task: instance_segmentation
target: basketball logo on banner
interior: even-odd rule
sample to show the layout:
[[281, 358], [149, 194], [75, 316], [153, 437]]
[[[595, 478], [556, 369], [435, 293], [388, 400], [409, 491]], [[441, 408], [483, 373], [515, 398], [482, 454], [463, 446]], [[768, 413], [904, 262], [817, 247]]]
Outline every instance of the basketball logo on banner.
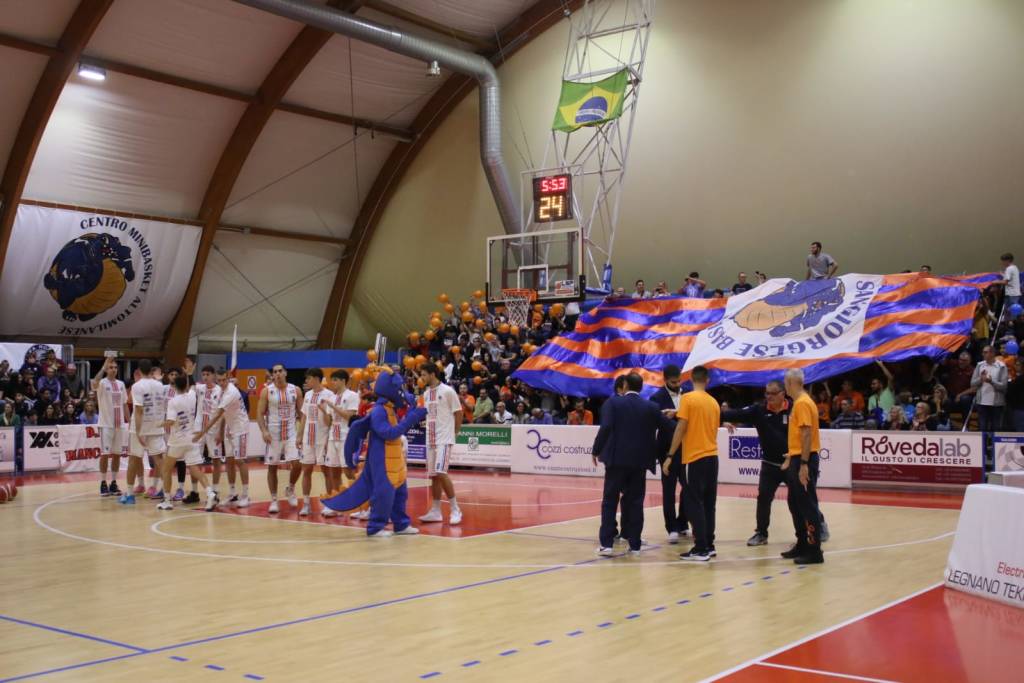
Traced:
[[247, 379], [247, 389], [250, 391], [254, 391], [257, 387], [257, 381], [255, 376], [251, 375]]
[[106, 234], [88, 233], [66, 243], [55, 256], [48, 272], [44, 275], [43, 284], [60, 307], [64, 319], [70, 321], [88, 321], [112, 308], [122, 297], [129, 283], [135, 279], [131, 249], [123, 245], [117, 236]]

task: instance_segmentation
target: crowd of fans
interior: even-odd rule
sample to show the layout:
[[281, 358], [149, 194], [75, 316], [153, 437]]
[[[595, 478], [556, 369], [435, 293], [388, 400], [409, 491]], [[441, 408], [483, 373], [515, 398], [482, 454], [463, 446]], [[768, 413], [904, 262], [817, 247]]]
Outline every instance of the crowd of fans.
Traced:
[[29, 352], [20, 368], [14, 369], [7, 360], [0, 361], [0, 404], [2, 411], [0, 426], [90, 424], [95, 424], [98, 419], [96, 397], [90, 386], [89, 378], [80, 377], [74, 364], [64, 364], [51, 349], [40, 360], [34, 352]]

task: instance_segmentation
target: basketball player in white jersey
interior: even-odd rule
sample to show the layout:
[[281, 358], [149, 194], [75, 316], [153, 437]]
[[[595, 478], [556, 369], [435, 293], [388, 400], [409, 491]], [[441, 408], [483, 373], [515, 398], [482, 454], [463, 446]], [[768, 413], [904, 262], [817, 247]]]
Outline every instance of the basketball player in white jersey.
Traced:
[[257, 410], [257, 421], [267, 448], [266, 461], [268, 486], [271, 498], [268, 513], [279, 513], [278, 498], [278, 466], [284, 464], [289, 470], [289, 482], [284, 492], [292, 508], [298, 504], [294, 488], [302, 472], [297, 443], [297, 417], [302, 408], [303, 396], [299, 388], [287, 382], [287, 370], [282, 364], [275, 364], [271, 370], [272, 382], [263, 388], [259, 398]]
[[328, 477], [325, 463], [330, 424], [329, 414], [320, 408], [321, 403], [334, 403], [334, 394], [323, 386], [323, 371], [319, 368], [309, 368], [305, 374], [305, 383], [307, 390], [305, 394], [298, 428], [301, 435], [302, 449], [301, 459], [302, 467], [303, 505], [299, 513], [302, 517], [310, 514], [312, 479], [312, 473], [316, 465], [321, 465], [324, 471], [326, 491], [330, 491]]
[[[349, 374], [344, 369], [332, 372], [330, 384], [335, 397], [331, 404], [322, 404], [324, 410], [328, 411], [331, 418], [331, 425], [325, 462], [329, 479], [329, 491], [341, 491], [341, 474], [344, 468], [349, 479], [354, 479], [354, 472], [347, 469], [344, 459], [344, 446], [351, 418], [357, 415], [360, 401], [359, 395], [348, 388]], [[324, 510], [323, 515], [334, 511]]]
[[172, 388], [174, 393], [167, 403], [164, 425], [169, 431], [168, 448], [162, 472], [164, 499], [156, 508], [160, 510], [174, 510], [171, 494], [172, 472], [176, 469], [177, 461], [182, 461], [188, 469], [194, 481], [198, 481], [207, 490], [207, 501], [205, 509], [209, 512], [216, 507], [217, 499], [215, 490], [210, 486], [202, 467], [203, 461], [201, 447], [193, 442], [193, 427], [197, 411], [198, 401], [195, 392], [188, 390], [188, 378], [182, 374], [177, 374]]
[[[249, 479], [247, 460], [248, 415], [245, 409], [240, 392], [230, 380], [229, 373], [221, 368], [217, 373], [217, 382], [221, 390], [221, 396], [215, 414], [207, 426], [193, 436], [193, 442], [198, 443], [224, 419], [224, 451], [227, 462], [227, 469], [229, 485], [229, 495], [228, 504], [244, 508], [250, 505], [248, 485]], [[241, 473], [242, 487], [242, 496], [238, 496], [235, 489], [236, 469]]]
[[441, 370], [431, 363], [427, 363], [420, 369], [420, 376], [426, 386], [422, 396], [423, 406], [427, 409], [426, 432], [427, 475], [431, 480], [432, 508], [418, 519], [422, 522], [442, 522], [441, 499], [442, 493], [448, 498], [450, 506], [450, 525], [458, 525], [462, 519], [462, 513], [457, 502], [453, 485], [447, 473], [452, 449], [461, 426], [463, 414], [460, 400], [455, 390], [440, 381]]
[[[129, 487], [138, 475], [141, 482], [144, 477], [144, 459], [147, 455], [151, 457], [158, 472], [162, 464], [162, 457], [166, 450], [164, 421], [166, 413], [166, 391], [160, 380], [162, 376], [160, 365], [144, 359], [139, 363], [140, 379], [132, 384], [131, 391], [133, 411], [134, 436], [131, 440], [127, 479]], [[134, 496], [129, 494], [123, 497], [121, 501], [126, 504], [134, 504]], [[155, 498], [163, 498], [162, 492]]]
[[[92, 390], [96, 392], [99, 414], [97, 425], [100, 431], [101, 443], [100, 468], [101, 476], [100, 496], [114, 496], [120, 493], [116, 480], [122, 455], [127, 456], [129, 439], [128, 429], [127, 390], [123, 382], [116, 378], [118, 370], [116, 360], [107, 357], [98, 375], [91, 381]], [[108, 488], [107, 480], [108, 460], [112, 460], [112, 474]]]
[[[193, 430], [193, 435], [202, 432], [210, 423], [219, 403], [221, 396], [221, 388], [216, 382], [216, 369], [210, 365], [205, 365], [201, 371], [201, 383], [197, 384], [193, 389], [196, 393], [198, 405]], [[212, 463], [212, 484], [215, 492], [219, 486], [223, 460], [223, 422], [214, 429], [210, 430], [198, 445], [201, 455], [204, 445]], [[192, 499], [191, 493], [183, 502], [188, 503], [197, 503], [198, 499]]]

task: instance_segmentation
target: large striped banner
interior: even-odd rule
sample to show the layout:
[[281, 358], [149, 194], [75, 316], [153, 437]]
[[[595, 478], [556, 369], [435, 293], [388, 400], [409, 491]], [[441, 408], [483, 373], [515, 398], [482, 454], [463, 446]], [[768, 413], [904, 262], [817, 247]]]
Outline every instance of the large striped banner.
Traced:
[[615, 376], [632, 370], [644, 377], [646, 393], [662, 385], [661, 369], [671, 363], [684, 369], [684, 379], [696, 364], [712, 368], [712, 384], [760, 385], [771, 379], [780, 379], [787, 368], [802, 367], [807, 382], [819, 381], [878, 360], [897, 361], [918, 356], [937, 358], [957, 349], [968, 339], [981, 290], [1001, 277], [996, 273], [945, 277], [914, 274], [888, 275], [848, 274], [835, 279], [803, 281], [774, 279], [740, 295], [724, 299], [698, 299], [675, 297], [642, 300], [617, 299], [606, 302], [580, 317], [574, 331], [555, 338], [532, 355], [513, 375], [534, 387], [574, 396], [610, 396]]

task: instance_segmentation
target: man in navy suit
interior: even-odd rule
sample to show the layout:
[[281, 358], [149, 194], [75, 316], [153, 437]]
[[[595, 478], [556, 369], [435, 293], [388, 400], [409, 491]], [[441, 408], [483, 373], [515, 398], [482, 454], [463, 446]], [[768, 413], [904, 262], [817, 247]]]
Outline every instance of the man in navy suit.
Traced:
[[655, 404], [638, 395], [643, 387], [642, 377], [631, 372], [626, 378], [626, 394], [607, 399], [602, 409], [599, 429], [592, 451], [605, 465], [605, 476], [602, 506], [599, 555], [612, 556], [616, 524], [615, 514], [621, 500], [623, 515], [622, 535], [628, 540], [631, 554], [636, 555], [640, 553], [643, 522], [643, 505], [646, 481], [646, 470], [655, 471], [655, 463], [661, 455], [659, 444], [659, 430], [666, 428], [667, 420]]
[[[686, 536], [689, 532], [689, 524], [684, 510], [682, 484], [683, 469], [681, 459], [681, 448], [671, 455], [671, 465], [667, 474], [663, 471], [661, 476], [663, 509], [668, 544], [678, 544], [680, 536]], [[675, 365], [666, 365], [663, 369], [664, 386], [652, 395], [651, 399], [671, 421], [674, 430], [676, 421], [675, 417], [682, 393], [680, 368]], [[665, 436], [664, 451], [667, 451], [671, 440], [671, 430]]]

